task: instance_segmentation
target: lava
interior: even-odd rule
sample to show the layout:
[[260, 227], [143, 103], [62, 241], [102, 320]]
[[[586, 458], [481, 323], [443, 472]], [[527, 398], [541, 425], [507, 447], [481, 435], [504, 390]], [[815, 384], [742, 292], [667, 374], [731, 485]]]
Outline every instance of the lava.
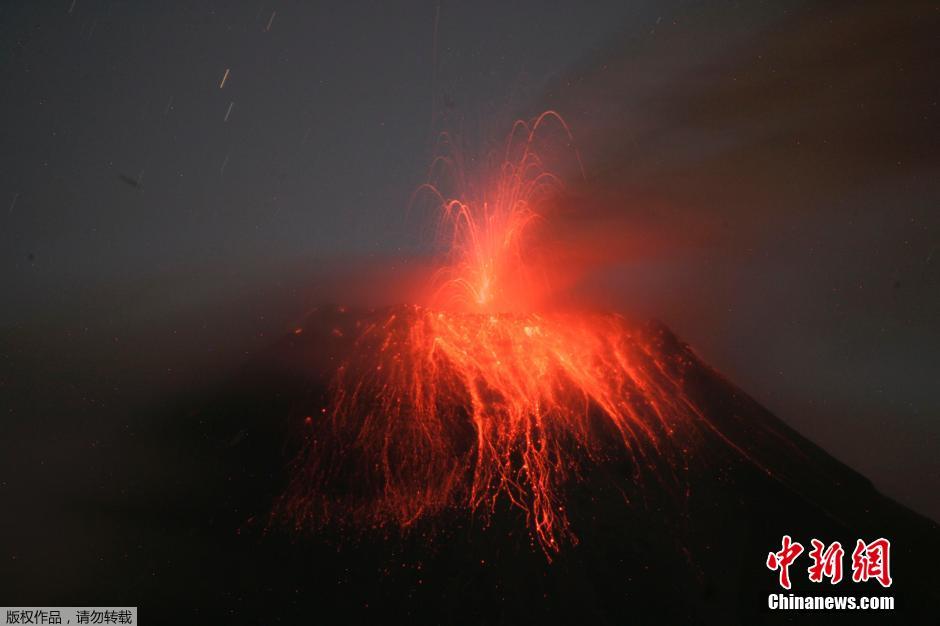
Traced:
[[[569, 481], [578, 480], [586, 463], [627, 456], [639, 467], [656, 465], [649, 458], [678, 455], [686, 446], [677, 442], [684, 425], [702, 416], [682, 391], [683, 362], [665, 362], [647, 335], [635, 333], [621, 315], [539, 310], [552, 285], [533, 240], [534, 226], [545, 219], [543, 205], [561, 186], [561, 177], [547, 170], [536, 146], [538, 134], [549, 122], [562, 130], [566, 145], [572, 137], [560, 116], [550, 110], [532, 121], [515, 123], [492, 184], [480, 186], [488, 192], [450, 198], [429, 182], [418, 191], [433, 198], [440, 210], [444, 253], [425, 302], [394, 308], [365, 322], [350, 354], [335, 374], [330, 405], [313, 428], [285, 498], [287, 514], [299, 528], [334, 521], [375, 526], [393, 524], [404, 527], [453, 507], [491, 513], [502, 498], [524, 512], [530, 528], [548, 556], [566, 541], [577, 541], [566, 512], [564, 490]], [[447, 155], [436, 160], [432, 173], [457, 161]]]
[[[440, 234], [445, 252], [444, 262], [434, 278], [435, 286], [430, 305], [437, 309], [498, 313], [509, 311], [528, 311], [537, 306], [539, 298], [550, 286], [546, 276], [544, 259], [538, 258], [532, 236], [533, 227], [544, 217], [539, 210], [540, 204], [558, 192], [562, 183], [558, 175], [546, 169], [540, 153], [534, 149], [539, 129], [549, 121], [557, 122], [569, 142], [573, 139], [568, 127], [557, 113], [548, 110], [530, 124], [517, 120], [510, 134], [494, 181], [480, 183], [483, 192], [475, 199], [445, 197], [435, 184], [429, 182], [418, 189], [418, 194], [426, 191], [438, 203], [442, 216]], [[441, 156], [432, 164], [431, 175], [435, 175], [438, 163], [446, 169], [458, 168], [462, 160], [452, 156]], [[462, 195], [473, 194], [472, 188], [459, 190]], [[465, 181], [466, 175], [459, 171], [455, 179]], [[525, 141], [516, 141], [521, 134]]]

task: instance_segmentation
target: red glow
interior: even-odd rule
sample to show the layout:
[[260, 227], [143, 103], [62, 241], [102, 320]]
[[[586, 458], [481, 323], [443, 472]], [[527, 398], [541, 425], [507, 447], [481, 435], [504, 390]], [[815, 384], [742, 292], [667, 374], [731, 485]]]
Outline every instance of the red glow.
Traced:
[[[434, 183], [428, 183], [419, 188], [417, 195], [428, 194], [439, 204], [441, 214], [440, 236], [446, 252], [444, 260], [435, 275], [429, 305], [438, 310], [487, 313], [526, 312], [537, 309], [551, 288], [546, 259], [538, 254], [541, 248], [533, 233], [545, 218], [539, 206], [561, 190], [561, 182], [558, 176], [545, 168], [543, 157], [535, 149], [540, 129], [553, 121], [560, 129], [566, 142], [573, 141], [568, 127], [557, 113], [548, 110], [530, 124], [519, 120], [515, 123], [492, 181], [482, 180], [482, 190], [476, 193], [469, 187], [457, 191], [463, 196], [451, 198], [444, 195]], [[449, 156], [436, 159], [431, 172], [432, 177], [442, 170], [452, 178], [465, 181], [465, 173], [448, 171], [458, 167], [460, 160]], [[571, 150], [572, 157], [580, 164], [576, 152]]]
[[681, 391], [682, 363], [662, 363], [648, 337], [634, 334], [620, 315], [544, 311], [543, 303], [552, 287], [547, 264], [539, 258], [534, 226], [545, 218], [540, 205], [559, 189], [559, 177], [547, 170], [535, 147], [538, 134], [549, 122], [561, 130], [565, 143], [572, 139], [561, 117], [548, 111], [529, 124], [515, 123], [494, 183], [479, 197], [448, 198], [432, 183], [419, 190], [433, 196], [440, 205], [446, 256], [434, 278], [426, 304], [401, 307], [365, 325], [348, 360], [337, 370], [332, 403], [301, 461], [286, 503], [297, 524], [319, 524], [331, 519], [377, 525], [392, 523], [406, 527], [420, 518], [454, 506], [489, 512], [502, 497], [525, 512], [529, 525], [548, 555], [573, 537], [561, 493], [566, 482], [577, 478], [584, 461], [629, 453], [640, 465], [648, 454], [659, 454], [678, 426], [698, 412]]

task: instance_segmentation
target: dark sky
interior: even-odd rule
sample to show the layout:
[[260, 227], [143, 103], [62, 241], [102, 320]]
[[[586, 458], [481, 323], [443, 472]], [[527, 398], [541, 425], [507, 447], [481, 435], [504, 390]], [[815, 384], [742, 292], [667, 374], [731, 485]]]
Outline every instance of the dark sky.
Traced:
[[[404, 218], [409, 195], [424, 178], [435, 131], [453, 123], [469, 144], [500, 140], [512, 119], [556, 107], [570, 123], [585, 162], [586, 178], [572, 184], [579, 205], [562, 210], [558, 224], [576, 240], [599, 242], [580, 290], [607, 305], [662, 318], [716, 366], [792, 425], [874, 480], [888, 495], [935, 518], [940, 517], [940, 452], [938, 242], [937, 9], [925, 3], [894, 9], [880, 3], [490, 2], [62, 2], [4, 2], [0, 8], [2, 148], [0, 155], [0, 331], [4, 388], [22, 398], [0, 431], [6, 439], [48, 445], [51, 452], [133, 427], [132, 405], [211, 377], [283, 332], [311, 306], [336, 299], [337, 271], [386, 264], [422, 249], [422, 227]], [[75, 423], [76, 402], [86, 417]]]

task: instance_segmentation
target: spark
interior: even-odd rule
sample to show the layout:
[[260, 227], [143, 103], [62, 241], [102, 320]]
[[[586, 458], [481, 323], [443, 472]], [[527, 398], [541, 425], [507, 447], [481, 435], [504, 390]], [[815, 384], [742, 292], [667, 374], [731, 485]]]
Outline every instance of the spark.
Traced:
[[231, 101], [227, 109], [223, 122], [227, 122], [232, 111], [234, 105], [234, 101]]
[[272, 11], [272, 13], [265, 27], [264, 31], [266, 32], [270, 32], [272, 25], [276, 15], [276, 11]]
[[229, 77], [230, 73], [230, 69], [226, 68], [225, 70], [219, 86], [220, 89], [224, 88], [226, 82]]

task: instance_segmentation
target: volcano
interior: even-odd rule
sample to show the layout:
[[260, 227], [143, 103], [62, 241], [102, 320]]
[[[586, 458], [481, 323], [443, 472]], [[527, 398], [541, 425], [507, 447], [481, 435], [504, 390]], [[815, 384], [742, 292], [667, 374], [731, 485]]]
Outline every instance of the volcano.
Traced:
[[[885, 613], [769, 610], [769, 595], [894, 597], [894, 613], [917, 623], [937, 606], [939, 577], [933, 563], [940, 547], [938, 527], [879, 494], [872, 485], [781, 422], [713, 368], [661, 323], [636, 320], [557, 299], [560, 264], [542, 229], [560, 192], [564, 155], [581, 166], [568, 126], [550, 110], [529, 122], [515, 122], [505, 146], [473, 183], [463, 169], [464, 158], [452, 138], [442, 134], [442, 151], [416, 195], [428, 199], [439, 220], [435, 272], [416, 293], [400, 294], [404, 304], [375, 309], [319, 308], [216, 389], [175, 398], [154, 415], [154, 430], [140, 440], [175, 452], [168, 479], [184, 496], [129, 503], [156, 535], [130, 549], [147, 567], [139, 579], [115, 581], [110, 587], [131, 594], [144, 589], [154, 603], [224, 609], [226, 621], [254, 623], [313, 621], [501, 624], [532, 623], [780, 623], [817, 618], [824, 624]], [[853, 571], [836, 584], [810, 582], [807, 553], [790, 567], [791, 589], [783, 590], [772, 567], [785, 539], [843, 545]], [[872, 542], [890, 540], [891, 587], [886, 576], [853, 581], [857, 541]], [[90, 593], [72, 604], [99, 601]]]
[[[554, 302], [556, 271], [541, 226], [550, 220], [550, 203], [562, 193], [563, 158], [581, 164], [569, 129], [559, 114], [548, 110], [530, 122], [518, 121], [477, 182], [469, 182], [461, 150], [446, 133], [426, 183], [417, 190], [439, 217], [437, 270], [410, 304], [368, 310], [322, 307], [247, 368], [235, 385], [201, 410], [199, 441], [227, 442], [206, 503], [214, 502], [213, 524], [238, 530], [214, 561], [225, 591], [256, 607], [258, 603], [340, 616], [346, 623], [386, 619], [390, 615], [421, 623], [620, 623], [633, 619], [671, 623], [786, 622], [798, 613], [768, 610], [768, 596], [782, 591], [807, 596], [895, 596], [896, 611], [918, 614], [937, 602], [937, 575], [930, 566], [940, 540], [937, 527], [879, 495], [871, 484], [789, 428], [707, 364], [664, 325]], [[815, 584], [794, 565], [785, 591], [772, 568], [784, 537], [847, 546], [856, 567], [855, 542], [894, 541], [889, 561], [895, 583], [885, 590], [888, 578]]]
[[[785, 533], [808, 545], [811, 537], [852, 547], [857, 539], [891, 538], [894, 586], [883, 590], [876, 582], [815, 584], [806, 579], [806, 558], [790, 568], [796, 595], [894, 595], [897, 604], [892, 617], [929, 615], [937, 596], [938, 575], [931, 562], [940, 547], [938, 526], [884, 497], [865, 479], [795, 432], [707, 364], [665, 326], [654, 321], [629, 326], [634, 367], [665, 372], [696, 417], [693, 423], [672, 425], [674, 445], [667, 445], [668, 428], [629, 447], [564, 448], [570, 470], [553, 484], [554, 506], [564, 508], [557, 549], [547, 547], [520, 492], [499, 493], [482, 508], [458, 504], [471, 492], [456, 489], [457, 498], [440, 501], [431, 515], [410, 515], [408, 523], [398, 523], [395, 516], [362, 515], [364, 503], [385, 502], [381, 466], [363, 472], [356, 452], [333, 450], [333, 478], [317, 496], [343, 504], [317, 525], [303, 523], [316, 509], [304, 500], [297, 515], [298, 482], [312, 440], [334, 397], [336, 371], [375, 320], [420, 315], [413, 307], [359, 312], [326, 306], [242, 369], [240, 375], [208, 398], [188, 398], [184, 430], [202, 444], [181, 450], [183, 458], [196, 459], [203, 479], [194, 484], [188, 518], [204, 520], [189, 530], [211, 546], [171, 594], [173, 603], [217, 603], [249, 621], [268, 615], [336, 615], [349, 622], [384, 620], [391, 614], [418, 623], [563, 623], [578, 620], [606, 623], [655, 619], [668, 623], [787, 623], [792, 620], [828, 623], [878, 618], [880, 613], [768, 611], [767, 594], [784, 592], [765, 563], [767, 552], [778, 550]], [[477, 440], [472, 425], [453, 429], [453, 457], [427, 469], [427, 494], [438, 495]], [[620, 438], [617, 428], [608, 429], [609, 443]]]

